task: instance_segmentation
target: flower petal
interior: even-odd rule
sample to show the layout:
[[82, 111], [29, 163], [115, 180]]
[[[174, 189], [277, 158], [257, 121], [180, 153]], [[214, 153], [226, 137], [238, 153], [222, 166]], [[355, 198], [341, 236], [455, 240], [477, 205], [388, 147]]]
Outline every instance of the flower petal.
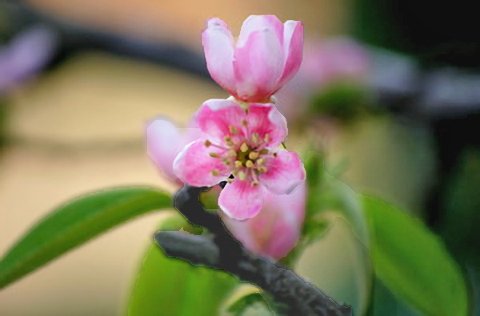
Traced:
[[236, 80], [237, 97], [243, 101], [258, 102], [265, 102], [277, 88], [276, 85], [283, 71], [284, 60], [283, 51], [279, 40], [274, 30], [268, 29], [264, 29], [251, 33], [243, 46], [237, 46], [234, 55], [234, 72]]
[[208, 70], [212, 78], [221, 86], [232, 94], [235, 94], [235, 81], [233, 67], [234, 45], [234, 41], [232, 35], [225, 22], [217, 18], [212, 18], [207, 22], [207, 27], [202, 34], [202, 42], [203, 46]]
[[261, 209], [263, 202], [263, 188], [259, 185], [254, 185], [248, 181], [234, 180], [234, 182], [227, 184], [220, 194], [218, 201], [218, 204], [225, 214], [231, 218], [238, 220], [243, 220], [254, 217]]
[[275, 153], [277, 154], [266, 160], [266, 164], [267, 172], [260, 175], [259, 178], [262, 184], [266, 186], [271, 191], [278, 194], [289, 194], [294, 188], [305, 180], [305, 170], [298, 154], [284, 150]]
[[305, 214], [306, 187], [304, 183], [296, 188], [290, 195], [279, 195], [272, 193], [267, 190], [264, 191], [264, 205], [258, 215], [253, 218], [243, 221], [234, 220], [224, 216], [222, 218], [224, 222], [233, 235], [248, 249], [258, 254], [271, 257], [275, 259], [279, 259], [287, 255], [296, 244], [300, 235]]
[[230, 172], [228, 169], [220, 159], [211, 157], [210, 152], [218, 153], [220, 149], [213, 147], [206, 147], [204, 139], [199, 139], [187, 145], [177, 156], [174, 161], [173, 166], [174, 173], [180, 180], [193, 186], [201, 187], [206, 186], [213, 186], [224, 180], [229, 176]]
[[283, 72], [280, 79], [278, 85], [278, 89], [282, 86], [296, 74], [302, 62], [303, 48], [303, 36], [304, 32], [303, 23], [298, 21], [292, 21], [290, 20], [284, 23], [284, 50], [285, 62]]
[[223, 143], [225, 136], [231, 136], [231, 127], [235, 127], [240, 133], [242, 130], [241, 124], [246, 117], [246, 111], [238, 104], [230, 100], [220, 99], [212, 99], [206, 101], [200, 108], [197, 113], [195, 119], [197, 124], [201, 131], [208, 135], [209, 140], [213, 141], [219, 144]]
[[264, 139], [268, 133], [268, 147], [275, 147], [281, 144], [285, 139], [288, 133], [287, 122], [285, 118], [273, 104], [251, 104], [248, 109], [247, 120], [250, 134], [257, 133], [261, 139]]
[[284, 27], [281, 21], [274, 15], [251, 15], [243, 22], [240, 33], [238, 38], [237, 47], [244, 46], [250, 35], [252, 32], [268, 29], [273, 30], [281, 43], [282, 43], [283, 39], [283, 29]]
[[147, 150], [148, 154], [159, 170], [173, 182], [178, 180], [173, 171], [173, 162], [176, 156], [185, 145], [184, 137], [180, 129], [171, 122], [165, 119], [156, 119], [148, 124], [146, 131], [146, 136]]

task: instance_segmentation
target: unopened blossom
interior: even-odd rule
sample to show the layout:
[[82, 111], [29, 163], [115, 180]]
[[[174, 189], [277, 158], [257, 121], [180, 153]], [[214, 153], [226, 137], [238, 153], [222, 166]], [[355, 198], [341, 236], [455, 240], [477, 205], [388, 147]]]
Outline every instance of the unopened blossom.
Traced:
[[303, 40], [303, 24], [298, 21], [287, 21], [283, 23], [274, 15], [251, 15], [243, 23], [238, 39], [236, 41], [226, 23], [217, 17], [209, 20], [207, 26], [202, 35], [202, 40], [208, 69], [213, 79], [234, 97], [245, 102], [269, 102], [272, 95], [282, 87], [298, 70], [302, 60]]
[[200, 134], [199, 130], [193, 127], [185, 128], [180, 128], [168, 119], [158, 118], [148, 123], [146, 130], [146, 135], [147, 151], [149, 156], [159, 170], [170, 182], [180, 184], [182, 183], [175, 175], [173, 171], [173, 162], [178, 153], [189, 143], [198, 138]]
[[264, 200], [264, 193], [265, 189], [277, 194], [288, 194], [305, 179], [305, 171], [302, 163], [297, 154], [280, 147], [287, 135], [287, 128], [285, 119], [273, 104], [253, 103], [246, 108], [231, 100], [212, 99], [205, 102], [196, 114], [196, 123], [203, 134], [201, 138], [189, 144], [176, 158], [174, 162], [174, 173], [180, 180], [191, 185], [201, 187], [215, 185], [222, 181], [229, 181], [220, 194], [218, 202], [219, 206], [229, 217], [240, 220], [253, 217], [261, 210]]
[[295, 246], [299, 238], [305, 215], [306, 186], [304, 182], [287, 195], [277, 195], [272, 193], [267, 190], [264, 193], [264, 204], [262, 209], [256, 217], [243, 221], [239, 221], [223, 216], [223, 220], [230, 231], [245, 247], [255, 253], [277, 259], [285, 257]]

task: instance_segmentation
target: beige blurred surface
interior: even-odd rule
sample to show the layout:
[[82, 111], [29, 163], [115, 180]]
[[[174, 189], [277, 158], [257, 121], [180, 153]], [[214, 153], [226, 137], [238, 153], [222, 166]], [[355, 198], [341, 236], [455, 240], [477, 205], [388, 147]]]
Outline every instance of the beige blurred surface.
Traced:
[[[148, 159], [144, 149], [143, 131], [146, 120], [159, 114], [169, 116], [180, 122], [186, 122], [197, 106], [207, 98], [222, 95], [221, 91], [207, 82], [169, 70], [115, 58], [108, 55], [88, 54], [74, 60], [31, 87], [17, 93], [13, 98], [13, 111], [8, 132], [15, 142], [0, 153], [0, 253], [4, 252], [24, 231], [53, 207], [74, 196], [104, 187], [133, 184], [150, 184], [173, 190], [158, 174]], [[121, 313], [123, 300], [135, 267], [159, 220], [160, 215], [149, 215], [112, 231], [65, 256], [0, 292], [0, 316], [54, 315], [117, 315]], [[189, 93], [178, 93], [183, 89]]]

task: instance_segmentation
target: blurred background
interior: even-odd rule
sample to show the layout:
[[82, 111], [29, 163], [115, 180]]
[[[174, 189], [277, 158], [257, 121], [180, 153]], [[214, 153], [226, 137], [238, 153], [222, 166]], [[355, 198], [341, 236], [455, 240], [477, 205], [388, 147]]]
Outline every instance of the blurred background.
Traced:
[[[186, 124], [195, 110], [205, 99], [227, 97], [211, 80], [204, 65], [200, 36], [206, 20], [214, 16], [222, 17], [237, 34], [243, 21], [249, 14], [275, 14], [282, 20], [301, 20], [305, 23], [306, 43], [303, 66], [294, 80], [277, 95], [282, 112], [289, 118], [290, 135], [289, 146], [302, 151], [312, 143], [325, 154], [327, 167], [356, 191], [375, 193], [400, 205], [420, 217], [443, 238], [469, 277], [472, 288], [477, 288], [480, 270], [479, 244], [480, 204], [480, 40], [479, 25], [469, 1], [459, 0], [453, 5], [444, 1], [345, 0], [257, 1], [208, 0], [204, 1], [88, 0], [79, 2], [54, 0], [0, 1], [0, 253], [4, 253], [20, 235], [55, 206], [76, 195], [113, 185], [150, 184], [172, 191], [176, 189], [160, 176], [145, 153], [144, 130], [147, 120], [159, 116], [166, 116], [181, 124]], [[122, 315], [134, 272], [161, 216], [149, 215], [105, 234], [0, 292], [0, 315]], [[330, 293], [337, 293], [360, 311], [366, 311], [369, 282], [365, 276], [364, 247], [340, 219], [326, 238], [307, 250], [299, 265], [300, 272]], [[347, 249], [328, 262], [317, 259], [340, 248]], [[404, 307], [395, 305], [397, 315], [414, 315], [400, 312]]]

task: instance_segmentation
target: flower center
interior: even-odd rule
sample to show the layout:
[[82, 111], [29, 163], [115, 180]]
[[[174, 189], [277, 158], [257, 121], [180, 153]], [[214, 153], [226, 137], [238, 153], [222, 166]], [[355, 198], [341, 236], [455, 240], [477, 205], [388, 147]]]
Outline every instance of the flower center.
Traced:
[[[224, 137], [223, 147], [216, 145], [207, 140], [205, 143], [206, 147], [213, 146], [222, 150], [219, 152], [211, 152], [210, 156], [214, 158], [221, 159], [224, 164], [230, 169], [233, 176], [241, 180], [246, 180], [255, 185], [259, 184], [258, 175], [268, 171], [265, 165], [265, 157], [272, 153], [264, 146], [269, 143], [270, 138], [269, 134], [265, 134], [262, 139], [258, 133], [248, 133], [248, 129], [243, 133], [239, 133], [239, 129], [233, 126], [229, 126], [230, 134]], [[218, 170], [212, 170], [212, 175], [218, 175]], [[242, 126], [248, 127], [245, 121]]]

